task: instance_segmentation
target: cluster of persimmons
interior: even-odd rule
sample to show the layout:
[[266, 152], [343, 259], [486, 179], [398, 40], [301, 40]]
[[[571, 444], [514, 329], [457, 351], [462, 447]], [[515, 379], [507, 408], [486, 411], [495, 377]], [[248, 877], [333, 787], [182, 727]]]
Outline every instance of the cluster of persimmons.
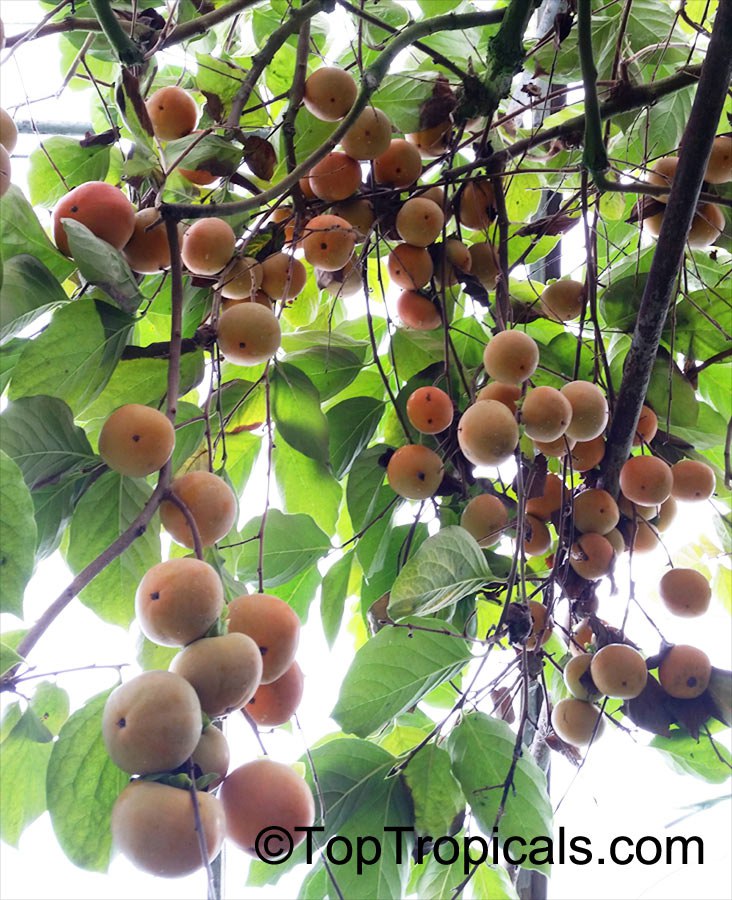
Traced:
[[[207, 858], [216, 857], [225, 835], [250, 854], [259, 829], [275, 823], [289, 829], [314, 822], [314, 799], [306, 782], [290, 768], [269, 759], [254, 760], [230, 772], [227, 739], [212, 722], [242, 709], [256, 726], [280, 726], [293, 716], [303, 692], [303, 676], [295, 658], [301, 624], [288, 603], [264, 593], [245, 594], [225, 603], [221, 576], [211, 564], [193, 556], [166, 560], [147, 572], [137, 590], [136, 615], [143, 634], [158, 645], [181, 648], [166, 671], [148, 671], [122, 684], [108, 697], [102, 731], [111, 760], [134, 777], [115, 803], [111, 824], [117, 846], [139, 866], [158, 875], [178, 876], [203, 865], [194, 819], [200, 819]], [[438, 294], [470, 275], [487, 291], [495, 290], [499, 269], [497, 251], [484, 237], [495, 218], [495, 195], [489, 178], [469, 178], [452, 197], [440, 186], [419, 183], [425, 159], [442, 156], [449, 146], [450, 122], [398, 138], [385, 112], [367, 105], [339, 143], [300, 180], [293, 203], [282, 203], [267, 212], [272, 230], [281, 234], [279, 249], [247, 255], [247, 246], [222, 217], [199, 218], [180, 232], [181, 261], [189, 275], [209, 280], [217, 295], [212, 321], [220, 354], [233, 364], [252, 366], [273, 359], [281, 343], [280, 310], [304, 289], [308, 275], [302, 257], [315, 268], [319, 283], [335, 296], [348, 297], [362, 290], [364, 266], [356, 250], [375, 230], [387, 243], [389, 280], [401, 290], [395, 307], [402, 326], [425, 331], [448, 326]], [[540, 347], [524, 330], [501, 330], [486, 342], [477, 392], [458, 416], [456, 399], [437, 385], [417, 388], [406, 401], [406, 416], [416, 433], [437, 436], [438, 451], [418, 442], [398, 447], [385, 464], [387, 481], [397, 495], [411, 501], [428, 501], [440, 492], [449, 462], [439, 451], [444, 436], [452, 435], [468, 465], [498, 467], [516, 457], [522, 432], [544, 458], [563, 460], [585, 479], [603, 461], [609, 410], [604, 391], [591, 381], [571, 380], [560, 389], [531, 383], [540, 363]], [[484, 549], [513, 538], [520, 554], [547, 557], [589, 583], [609, 575], [619, 554], [653, 550], [681, 502], [708, 500], [714, 489], [714, 471], [702, 462], [687, 459], [670, 466], [649, 451], [658, 422], [651, 407], [643, 407], [634, 451], [621, 470], [619, 500], [589, 481], [572, 488], [560, 475], [548, 473], [540, 489], [508, 505], [496, 489], [473, 497], [463, 505], [461, 524]], [[555, 704], [551, 721], [558, 736], [574, 744], [586, 744], [599, 735], [603, 722], [598, 698], [635, 698], [643, 691], [648, 675], [645, 657], [630, 643], [609, 643], [599, 648], [586, 620], [572, 631], [565, 680], [572, 697]], [[108, 183], [90, 182], [71, 190], [53, 210], [53, 236], [60, 251], [71, 255], [64, 220], [75, 219], [123, 253], [133, 271], [142, 275], [164, 271], [172, 265], [166, 230], [155, 206], [135, 210], [124, 192]], [[235, 524], [238, 503], [226, 481], [207, 471], [189, 471], [175, 478], [159, 510], [163, 526], [178, 545], [199, 550], [220, 541]], [[176, 432], [167, 416], [151, 407], [128, 404], [114, 411], [101, 430], [99, 452], [110, 468], [128, 477], [145, 477], [161, 470], [173, 453]], [[335, 122], [345, 118], [357, 97], [357, 84], [348, 72], [323, 65], [305, 81], [304, 106], [320, 120]], [[673, 698], [695, 698], [706, 690], [712, 668], [704, 652], [692, 647], [674, 646], [664, 654], [658, 670], [660, 685]], [[194, 133], [199, 119], [196, 101], [180, 87], [162, 87], [148, 98], [146, 108], [157, 140], [164, 143]], [[673, 568], [661, 578], [660, 594], [671, 614], [701, 616], [710, 602], [710, 584], [694, 570]], [[565, 278], [546, 287], [537, 302], [542, 316], [565, 324], [581, 316], [587, 295], [584, 284]], [[722, 230], [721, 212], [713, 204], [698, 208], [690, 240], [693, 246], [709, 246]], [[531, 629], [524, 642], [528, 651], [539, 649], [552, 632], [552, 620], [544, 604], [530, 601]], [[705, 179], [711, 183], [729, 180], [732, 137], [718, 137]], [[0, 194], [7, 189], [13, 122], [3, 111], [0, 121]], [[648, 181], [666, 188], [676, 168], [673, 158], [656, 163]], [[178, 171], [194, 185], [212, 185], [215, 175], [178, 165]], [[453, 215], [462, 233], [479, 237], [468, 242], [447, 233]], [[385, 219], [381, 214], [379, 195], [395, 198]], [[657, 234], [663, 209], [644, 223]], [[197, 802], [173, 785], [181, 776]]]

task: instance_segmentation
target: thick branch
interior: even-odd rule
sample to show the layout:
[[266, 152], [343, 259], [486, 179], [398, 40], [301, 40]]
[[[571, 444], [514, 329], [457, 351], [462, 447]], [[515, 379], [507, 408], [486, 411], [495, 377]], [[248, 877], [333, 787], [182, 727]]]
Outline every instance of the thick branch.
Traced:
[[90, 5], [98, 20], [105, 35], [118, 57], [123, 66], [129, 66], [142, 63], [144, 59], [142, 52], [138, 46], [124, 30], [110, 4], [110, 0], [89, 0]]
[[608, 160], [602, 132], [602, 122], [596, 86], [597, 72], [593, 56], [591, 22], [591, 0], [580, 0], [578, 8], [578, 42], [582, 67], [584, 90], [585, 126], [583, 165], [594, 177], [605, 172], [608, 167]]
[[681, 264], [686, 240], [698, 200], [704, 175], [732, 72], [732, 2], [719, 4], [707, 53], [680, 150], [678, 167], [673, 181], [648, 279], [645, 287], [616, 405], [601, 471], [602, 487], [617, 495], [619, 471], [629, 454], [641, 407], [644, 402], [659, 343]]

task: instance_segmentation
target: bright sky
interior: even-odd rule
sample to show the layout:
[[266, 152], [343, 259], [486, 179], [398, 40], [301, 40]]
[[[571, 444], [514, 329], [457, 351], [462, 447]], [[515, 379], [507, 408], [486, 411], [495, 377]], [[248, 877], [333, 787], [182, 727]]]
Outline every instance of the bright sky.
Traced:
[[[716, 786], [673, 772], [658, 753], [645, 747], [648, 737], [643, 732], [630, 737], [608, 727], [579, 774], [560, 755], [552, 755], [552, 800], [560, 805], [555, 826], [565, 826], [568, 835], [586, 834], [596, 847], [606, 845], [611, 837], [624, 833], [635, 839], [647, 834], [663, 838], [668, 824], [685, 813], [684, 807], [729, 793], [726, 785]], [[569, 898], [728, 898], [732, 895], [732, 876], [729, 865], [730, 807], [727, 801], [671, 827], [668, 834], [701, 835], [706, 843], [704, 867], [689, 865], [554, 867], [549, 896]], [[203, 873], [171, 881], [154, 879], [133, 869], [124, 859], [115, 858], [108, 875], [91, 874], [71, 866], [58, 847], [47, 816], [43, 816], [23, 834], [18, 850], [0, 845], [0, 895], [8, 900], [127, 898], [155, 896], [161, 900], [206, 897]], [[293, 762], [320, 736], [338, 728], [327, 716], [337, 700], [339, 681], [353, 654], [352, 638], [343, 632], [337, 652], [331, 653], [323, 641], [318, 605], [314, 603], [297, 658], [306, 675], [305, 696], [300, 715], [303, 735], [280, 730], [263, 738], [269, 754], [282, 762]], [[134, 659], [134, 636], [102, 623], [81, 604], [75, 601], [42, 640], [34, 659], [48, 671], [76, 666], [124, 663]], [[702, 621], [674, 620], [661, 609], [656, 587], [666, 561], [662, 549], [636, 559], [633, 572], [637, 597], [659, 624], [668, 640], [703, 646], [718, 667], [731, 668], [729, 616], [717, 600]], [[0, 102], [3, 107], [48, 94], [61, 80], [54, 38], [30, 44], [1, 69]], [[71, 578], [62, 560], [56, 555], [42, 565], [31, 582], [26, 597], [26, 620], [33, 621]], [[226, 899], [296, 896], [299, 876], [271, 889], [246, 889], [247, 856], [227, 847], [225, 895]], [[689, 553], [689, 535], [710, 534], [711, 505], [684, 505], [665, 541], [676, 565]], [[72, 710], [81, 706], [86, 698], [115, 683], [113, 670], [64, 675], [58, 682], [71, 696]], [[81, 94], [66, 91], [58, 98], [31, 106], [36, 119], [84, 121], [89, 114]], [[245, 721], [232, 716], [225, 729], [232, 751], [232, 768], [255, 757], [260, 751]], [[2, 16], [11, 35], [37, 19], [37, 4], [28, 0], [2, 0]], [[599, 615], [613, 623], [620, 622], [627, 603], [629, 576], [620, 566], [617, 595], [603, 598]], [[635, 607], [630, 612], [628, 631], [649, 653], [657, 648], [657, 637]], [[564, 261], [566, 272], [575, 271], [584, 259], [580, 236]], [[13, 181], [24, 186], [25, 159], [13, 159]], [[21, 136], [16, 154], [25, 156], [37, 143], [33, 136]], [[3, 616], [5, 628], [18, 627], [17, 620]], [[19, 117], [27, 118], [28, 108], [19, 110]]]

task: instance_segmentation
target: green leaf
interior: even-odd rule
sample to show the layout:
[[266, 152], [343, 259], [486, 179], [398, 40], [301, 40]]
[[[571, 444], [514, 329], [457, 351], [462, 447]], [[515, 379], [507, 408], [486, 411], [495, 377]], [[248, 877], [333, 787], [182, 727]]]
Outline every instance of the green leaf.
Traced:
[[167, 143], [165, 150], [165, 158], [168, 166], [185, 154], [180, 163], [183, 168], [191, 170], [201, 169], [218, 176], [228, 176], [237, 171], [242, 159], [242, 148], [224, 138], [213, 134], [207, 135], [201, 139], [200, 135], [192, 134]]
[[276, 592], [278, 597], [288, 603], [295, 611], [303, 624], [307, 621], [310, 606], [315, 598], [318, 589], [322, 583], [322, 578], [318, 569], [317, 565], [311, 565], [286, 582], [277, 586]]
[[534, 173], [518, 173], [510, 177], [507, 182], [505, 199], [508, 218], [512, 223], [524, 223], [529, 221], [538, 208], [542, 197], [542, 188], [539, 176]]
[[328, 645], [332, 648], [339, 632], [346, 600], [353, 559], [353, 551], [347, 553], [331, 566], [323, 579], [320, 607], [324, 634]]
[[74, 270], [75, 265], [58, 251], [51, 243], [36, 216], [33, 209], [17, 186], [12, 184], [2, 199], [3, 205], [2, 214], [0, 218], [0, 254], [6, 266], [11, 257], [21, 254], [30, 254], [46, 267], [59, 280], [63, 280]]
[[420, 522], [415, 527], [415, 523], [392, 526], [385, 536], [387, 544], [382, 563], [363, 579], [361, 594], [361, 606], [363, 613], [377, 600], [385, 594], [391, 591], [394, 585], [395, 573], [398, 573], [407, 559], [407, 553], [412, 557], [419, 548], [429, 536], [426, 524]]
[[493, 576], [483, 553], [475, 539], [459, 526], [448, 526], [424, 542], [399, 573], [392, 587], [388, 613], [396, 619], [415, 614], [432, 614], [445, 607], [457, 603], [460, 599], [476, 591]]
[[110, 154], [108, 146], [83, 146], [79, 140], [59, 135], [44, 140], [29, 156], [28, 182], [30, 202], [36, 206], [51, 207], [72, 189], [82, 184], [92, 181], [103, 181], [108, 171]]
[[699, 404], [693, 387], [667, 352], [661, 348], [654, 363], [646, 396], [647, 401], [657, 415], [662, 428], [666, 422], [668, 417], [671, 426], [691, 427], [696, 424], [699, 413]]
[[[127, 403], [139, 403], [145, 405], [158, 406], [166, 394], [168, 365], [167, 359], [137, 359], [120, 361], [104, 389], [91, 405], [86, 408], [82, 417], [86, 422], [95, 419], [106, 419], [110, 413], [120, 406]], [[204, 359], [201, 351], [183, 354], [181, 360], [181, 381], [180, 396], [184, 395], [201, 381], [204, 373]]]
[[52, 682], [43, 681], [37, 684], [31, 702], [31, 708], [44, 728], [50, 735], [49, 740], [58, 733], [69, 715], [69, 697], [65, 691]]
[[432, 96], [435, 81], [427, 74], [420, 72], [418, 77], [402, 74], [387, 75], [383, 80], [380, 87], [372, 96], [372, 104], [386, 113], [398, 131], [405, 134], [420, 131], [420, 109], [423, 103]]
[[272, 415], [278, 431], [284, 440], [301, 453], [327, 465], [329, 457], [328, 444], [328, 425], [327, 420], [321, 409], [318, 391], [308, 377], [297, 368], [286, 363], [281, 363], [275, 367], [270, 383], [272, 410]]
[[43, 742], [34, 739], [33, 734], [41, 724], [33, 709], [27, 709], [2, 744], [2, 765], [0, 769], [0, 836], [4, 842], [16, 847], [23, 832], [46, 808], [46, 771], [52, 748], [50, 740]]
[[[401, 826], [409, 827], [413, 820], [408, 794], [400, 778], [385, 777], [397, 760], [383, 749], [369, 742], [339, 737], [311, 750], [312, 764], [316, 773], [326, 812], [324, 834], [317, 836], [321, 842], [336, 834], [346, 837], [355, 845], [359, 837], [371, 835], [384, 843], [380, 860], [358, 872], [355, 858], [345, 865], [339, 865], [334, 873], [343, 897], [370, 897], [388, 900], [404, 896], [409, 868], [412, 838], [408, 835], [401, 843], [401, 856], [397, 851], [397, 834], [384, 831], [385, 827]], [[364, 853], [374, 849], [365, 844]]]
[[129, 779], [127, 774], [116, 767], [109, 757], [103, 742], [101, 724], [103, 711], [109, 692], [107, 691], [88, 701], [84, 707], [73, 714], [61, 730], [58, 740], [53, 747], [46, 778], [48, 807], [57, 839], [67, 857], [77, 866], [92, 871], [106, 872], [111, 853], [111, 814], [114, 803]]
[[[84, 495], [77, 505], [71, 521], [67, 561], [73, 572], [78, 573], [124, 532], [140, 512], [153, 491], [143, 480], [124, 477], [115, 472], [108, 472], [96, 481]], [[124, 552], [104, 568], [80, 594], [81, 600], [104, 620], [126, 627], [134, 617], [134, 599], [137, 586], [145, 573], [161, 559], [160, 538], [157, 528], [149, 526], [144, 533], [136, 538]]]
[[328, 423], [331, 466], [336, 477], [341, 478], [348, 473], [355, 460], [372, 439], [384, 412], [385, 405], [382, 401], [369, 397], [355, 397], [343, 401], [330, 408], [326, 415]]
[[[195, 452], [200, 446], [204, 438], [206, 426], [202, 418], [203, 414], [201, 409], [195, 404], [180, 400], [177, 406], [175, 424], [175, 446], [172, 459], [172, 471], [174, 475], [180, 468]], [[227, 445], [227, 450], [231, 450]]]
[[[406, 25], [410, 19], [408, 11], [393, 0], [377, 0], [369, 5], [369, 14], [379, 21], [398, 29]], [[362, 24], [366, 44], [371, 47], [376, 47], [386, 40], [393, 32], [380, 27], [375, 22], [366, 21]]]
[[[466, 715], [451, 732], [447, 740], [447, 748], [453, 763], [453, 771], [461, 785], [474, 817], [485, 836], [492, 833], [504, 793], [504, 786], [512, 764], [517, 737], [505, 722], [477, 712]], [[528, 846], [534, 838], [545, 837], [552, 834], [552, 808], [547, 794], [546, 777], [528, 753], [524, 753], [516, 765], [510, 789], [506, 793], [504, 811], [498, 824], [498, 837], [500, 842], [513, 835], [521, 835]], [[524, 864], [525, 868], [547, 871], [548, 865], [535, 863], [528, 859]]]
[[445, 750], [431, 743], [421, 749], [410, 761], [403, 773], [411, 794], [415, 812], [415, 826], [419, 835], [430, 835], [436, 837], [450, 833], [455, 820], [465, 807], [465, 802], [460, 785], [452, 773], [450, 756]]
[[714, 740], [712, 736], [703, 735], [697, 741], [684, 730], [676, 729], [671, 732], [670, 738], [657, 736], [652, 739], [649, 746], [661, 751], [669, 764], [676, 770], [684, 774], [690, 774], [710, 783], [722, 783], [732, 776], [732, 755], [723, 742]]
[[321, 463], [295, 450], [286, 441], [281, 441], [275, 447], [273, 453], [274, 468], [278, 487], [283, 498], [286, 513], [305, 513], [310, 515], [319, 527], [329, 534], [335, 533], [342, 494], [342, 488], [327, 468]]
[[[313, 564], [331, 549], [330, 539], [315, 523], [311, 517], [303, 514], [287, 515], [273, 508], [268, 511], [264, 530], [262, 559], [264, 587], [275, 587], [288, 581]], [[260, 552], [259, 541], [255, 539], [260, 529], [262, 517], [258, 516], [247, 523], [241, 531], [238, 540], [245, 543], [223, 551], [226, 558], [234, 564], [238, 580], [256, 583]]]
[[380, 462], [389, 448], [385, 445], [377, 445], [363, 451], [355, 461], [348, 476], [346, 491], [347, 508], [355, 533], [365, 532], [356, 544], [356, 554], [367, 578], [373, 571], [377, 571], [383, 562], [388, 545], [391, 517], [391, 513], [384, 514], [389, 507], [394, 505], [396, 496], [389, 486], [383, 484], [385, 473], [385, 465]]
[[93, 234], [85, 225], [72, 219], [61, 219], [67, 236], [70, 250], [82, 276], [90, 283], [98, 286], [126, 312], [131, 313], [135, 311], [143, 299], [134, 276], [124, 256], [112, 245]]
[[0, 451], [0, 611], [12, 613], [22, 618], [24, 590], [34, 570], [37, 532], [32, 498], [19, 467], [5, 452]]
[[433, 363], [440, 362], [444, 359], [444, 341], [441, 330], [437, 333], [433, 331], [414, 331], [403, 328], [398, 328], [392, 338], [392, 349], [394, 356], [394, 365], [401, 380], [407, 380]]
[[[462, 883], [467, 873], [473, 871], [467, 890], [468, 894], [461, 893], [461, 897], [468, 896], [478, 900], [518, 900], [518, 896], [512, 884], [508, 872], [500, 865], [494, 867], [483, 863], [474, 871], [474, 865], [466, 856], [465, 851], [472, 837], [461, 831], [453, 837], [459, 852], [455, 861], [448, 864], [437, 859], [434, 853], [429, 853], [421, 864], [416, 865], [413, 869], [409, 887], [410, 894], [414, 894], [422, 900], [443, 900], [453, 894], [458, 885]], [[442, 860], [452, 859], [453, 851], [449, 846], [443, 849], [441, 856]], [[471, 855], [476, 856], [480, 851], [474, 844]]]
[[[307, 349], [293, 351], [287, 353], [287, 363], [295, 366], [306, 374], [316, 387], [322, 400], [326, 400], [343, 390], [357, 376], [363, 365], [363, 354], [358, 354], [352, 349], [331, 344], [315, 344]], [[313, 341], [317, 339], [313, 334]]]
[[15, 649], [3, 642], [0, 642], [0, 677], [4, 675], [20, 662], [24, 659], [17, 653]]
[[441, 620], [413, 618], [406, 623], [433, 630], [414, 630], [404, 627], [388, 627], [381, 630], [359, 649], [343, 681], [338, 701], [331, 715], [345, 731], [365, 737], [417, 702], [425, 694], [439, 684], [455, 675], [471, 657], [470, 648], [454, 629]]
[[0, 425], [2, 429], [4, 450], [19, 465], [27, 485], [33, 490], [42, 481], [48, 481], [93, 462], [96, 458], [82, 429], [74, 425], [73, 414], [66, 403], [54, 397], [37, 396], [19, 399], [8, 404], [0, 419]]
[[55, 312], [49, 326], [26, 347], [14, 371], [10, 386], [9, 396], [12, 401], [25, 396], [42, 395], [53, 396], [65, 401], [77, 413], [81, 412], [104, 387], [118, 361], [131, 327], [131, 322], [122, 323], [120, 330], [110, 336], [105, 331], [97, 303], [86, 298], [66, 305]]
[[0, 394], [4, 392], [11, 377], [15, 366], [30, 339], [11, 338], [0, 347]]
[[19, 254], [6, 261], [3, 268], [3, 280], [0, 292], [0, 342], [4, 343], [30, 325], [40, 316], [49, 310], [66, 303], [68, 299], [56, 278], [39, 260], [26, 254]]

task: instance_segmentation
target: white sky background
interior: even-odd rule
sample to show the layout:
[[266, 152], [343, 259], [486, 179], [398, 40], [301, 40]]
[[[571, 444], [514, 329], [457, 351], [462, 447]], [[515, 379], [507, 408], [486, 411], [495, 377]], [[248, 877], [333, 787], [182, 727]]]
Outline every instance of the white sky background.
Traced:
[[[647, 834], [663, 838], [666, 824], [684, 815], [683, 807], [729, 793], [727, 785], [713, 785], [673, 772], [658, 752], [644, 747], [650, 737], [641, 732], [630, 737], [608, 726], [601, 741], [593, 747], [579, 776], [562, 757], [552, 754], [552, 798], [555, 804], [564, 798], [556, 818], [556, 826], [564, 825], [568, 835], [581, 833], [591, 838], [595, 848], [605, 847], [613, 836], [624, 833], [635, 839]], [[668, 833], [703, 836], [705, 843], [704, 867], [676, 865], [555, 867], [549, 889], [553, 898], [729, 898], [732, 894], [732, 876], [729, 865], [730, 804], [726, 801], [673, 827]], [[6, 900], [41, 898], [104, 898], [124, 900], [130, 897], [205, 898], [204, 873], [177, 880], [155, 879], [137, 871], [121, 858], [114, 859], [108, 875], [96, 875], [79, 870], [66, 860], [56, 842], [46, 814], [24, 833], [18, 850], [0, 844], [0, 895]], [[306, 675], [305, 697], [300, 713], [303, 736], [280, 731], [263, 737], [269, 754], [282, 762], [294, 762], [319, 737], [338, 728], [327, 716], [336, 702], [340, 679], [353, 655], [353, 641], [345, 631], [331, 654], [322, 637], [318, 604], [314, 602], [297, 657]], [[134, 636], [102, 622], [75, 600], [41, 641], [32, 660], [48, 671], [76, 666], [130, 662], [135, 658]], [[730, 619], [717, 600], [702, 620], [677, 620], [663, 612], [656, 589], [666, 561], [662, 550], [636, 558], [633, 573], [638, 598], [669, 640], [703, 646], [717, 667], [731, 668]], [[55, 38], [48, 38], [26, 46], [0, 70], [0, 103], [4, 108], [23, 100], [25, 90], [31, 99], [49, 94], [62, 81]], [[72, 577], [57, 554], [39, 568], [26, 594], [26, 621], [33, 622]], [[225, 893], [227, 899], [296, 896], [300, 875], [272, 889], [246, 889], [247, 856], [227, 846]], [[676, 523], [664, 538], [675, 564], [682, 564], [691, 536], [709, 532], [710, 505], [681, 504]], [[114, 670], [63, 675], [57, 682], [70, 694], [73, 711], [90, 696], [115, 683]], [[59, 98], [31, 106], [36, 119], [87, 121], [86, 96], [67, 90]], [[232, 716], [225, 729], [231, 746], [233, 767], [256, 757], [260, 751], [247, 724]], [[38, 5], [32, 0], [2, 0], [0, 12], [10, 34], [38, 20]], [[616, 625], [622, 618], [628, 597], [628, 569], [624, 564], [618, 571], [619, 595], [604, 597], [598, 614]], [[657, 637], [637, 609], [631, 609], [627, 631], [650, 653], [657, 649]], [[576, 244], [565, 241], [565, 271], [575, 276], [585, 257], [580, 234]], [[13, 182], [24, 187], [25, 159], [13, 159]], [[21, 135], [16, 153], [25, 156], [38, 142], [34, 136]], [[4, 616], [6, 628], [19, 627], [16, 619]], [[27, 109], [20, 109], [17, 117], [28, 119]]]

